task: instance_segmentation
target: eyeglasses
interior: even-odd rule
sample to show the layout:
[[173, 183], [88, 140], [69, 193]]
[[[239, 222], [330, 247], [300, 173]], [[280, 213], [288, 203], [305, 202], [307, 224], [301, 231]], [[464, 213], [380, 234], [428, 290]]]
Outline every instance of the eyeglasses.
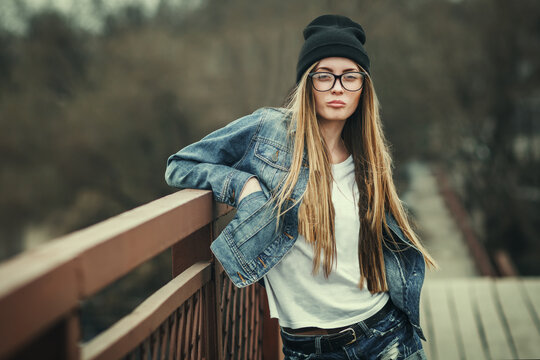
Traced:
[[328, 91], [334, 88], [337, 79], [339, 79], [341, 85], [345, 90], [352, 91], [358, 91], [362, 88], [365, 78], [367, 74], [363, 72], [348, 72], [338, 75], [328, 72], [314, 72], [309, 74], [310, 79], [311, 77], [312, 84], [315, 90], [323, 92]]

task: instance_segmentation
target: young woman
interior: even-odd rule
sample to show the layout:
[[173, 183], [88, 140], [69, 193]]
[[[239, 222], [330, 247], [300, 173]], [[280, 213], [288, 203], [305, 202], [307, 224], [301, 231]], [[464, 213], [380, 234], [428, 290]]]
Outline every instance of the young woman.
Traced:
[[216, 200], [237, 207], [236, 215], [210, 247], [235, 285], [241, 287], [264, 281], [272, 316], [279, 320], [286, 359], [420, 359], [425, 357], [420, 339], [425, 339], [419, 324], [419, 301], [426, 263], [435, 267], [434, 261], [423, 247], [411, 227], [393, 184], [390, 155], [384, 138], [378, 110], [379, 106], [369, 73], [369, 58], [364, 48], [365, 34], [361, 26], [345, 16], [325, 15], [314, 19], [304, 30], [305, 41], [297, 65], [297, 85], [287, 108], [264, 108], [235, 121], [176, 153], [168, 159], [166, 178], [169, 185], [184, 188], [211, 189]]

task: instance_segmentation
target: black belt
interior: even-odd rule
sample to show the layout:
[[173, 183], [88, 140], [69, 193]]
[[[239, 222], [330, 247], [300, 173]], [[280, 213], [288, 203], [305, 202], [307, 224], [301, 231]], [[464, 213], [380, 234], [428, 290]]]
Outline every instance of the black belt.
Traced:
[[[358, 337], [364, 334], [364, 331], [358, 323], [352, 325], [344, 328], [336, 333], [328, 335], [308, 335], [321, 338], [320, 344], [322, 353], [338, 350], [342, 347], [356, 341]], [[316, 353], [315, 341], [311, 340], [307, 341], [307, 339], [301, 342], [294, 341], [293, 343], [286, 338], [282, 338], [284, 345], [285, 345], [292, 350], [300, 351], [306, 353]], [[394, 307], [390, 299], [389, 299], [383, 308], [370, 317], [362, 321], [367, 327], [372, 327], [386, 316]]]

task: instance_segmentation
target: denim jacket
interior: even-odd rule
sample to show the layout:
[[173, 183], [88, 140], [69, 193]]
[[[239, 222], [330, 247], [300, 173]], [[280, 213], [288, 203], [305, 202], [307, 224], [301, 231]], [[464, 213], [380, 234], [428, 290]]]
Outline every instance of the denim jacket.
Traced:
[[[247, 116], [238, 119], [169, 157], [165, 177], [168, 185], [180, 188], [212, 189], [215, 200], [238, 208], [235, 216], [211, 245], [211, 249], [234, 284], [239, 287], [244, 287], [259, 281], [293, 246], [298, 236], [298, 210], [301, 202], [296, 202], [304, 192], [308, 178], [308, 162], [305, 154], [299, 177], [287, 207], [293, 206], [277, 224], [274, 205], [270, 198], [279, 188], [291, 164], [292, 154], [291, 135], [289, 131], [290, 114], [286, 109], [272, 108], [262, 108]], [[384, 232], [386, 240], [391, 237], [397, 241], [383, 247], [387, 283], [391, 299], [396, 306], [405, 312], [420, 337], [424, 339], [419, 323], [419, 304], [425, 269], [424, 257], [405, 237], [392, 215], [387, 213], [386, 218], [391, 234]], [[264, 190], [247, 195], [239, 203], [238, 198], [246, 182], [255, 175]]]

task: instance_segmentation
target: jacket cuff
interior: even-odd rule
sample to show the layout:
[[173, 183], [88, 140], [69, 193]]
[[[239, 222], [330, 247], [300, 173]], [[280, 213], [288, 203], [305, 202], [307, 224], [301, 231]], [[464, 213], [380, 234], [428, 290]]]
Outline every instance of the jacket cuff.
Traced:
[[229, 205], [236, 208], [238, 203], [237, 199], [238, 199], [245, 185], [250, 178], [255, 177], [255, 175], [234, 169], [228, 175], [223, 188], [220, 201]]

